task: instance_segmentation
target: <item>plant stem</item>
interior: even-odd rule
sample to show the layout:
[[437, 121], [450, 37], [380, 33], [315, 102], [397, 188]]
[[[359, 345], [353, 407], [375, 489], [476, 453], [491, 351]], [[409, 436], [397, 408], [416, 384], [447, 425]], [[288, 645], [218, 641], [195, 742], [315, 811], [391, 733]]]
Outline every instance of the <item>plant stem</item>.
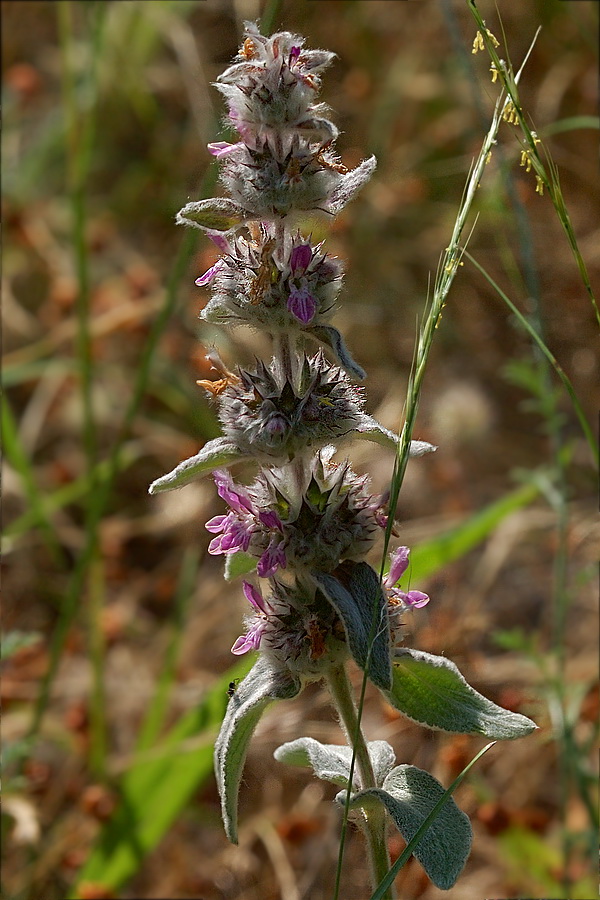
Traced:
[[[353, 749], [353, 757], [350, 772], [347, 806], [351, 796], [354, 762], [356, 762], [361, 790], [377, 787], [366, 741], [361, 729], [356, 707], [345, 667], [341, 665], [328, 670], [327, 681], [333, 701], [349, 744]], [[366, 839], [373, 887], [374, 890], [388, 872], [390, 865], [386, 839], [386, 816], [384, 808], [379, 805], [365, 814], [360, 824]], [[381, 900], [394, 900], [396, 894], [392, 884]], [[338, 865], [338, 882], [341, 869], [342, 853]]]

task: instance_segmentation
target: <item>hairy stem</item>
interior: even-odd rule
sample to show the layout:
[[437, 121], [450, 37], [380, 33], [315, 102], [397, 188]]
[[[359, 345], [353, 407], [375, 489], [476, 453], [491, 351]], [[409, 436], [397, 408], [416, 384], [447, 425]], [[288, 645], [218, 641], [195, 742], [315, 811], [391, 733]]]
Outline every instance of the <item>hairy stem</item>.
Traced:
[[[356, 762], [361, 790], [377, 787], [366, 741], [361, 729], [356, 707], [345, 667], [341, 665], [328, 670], [327, 681], [331, 696], [349, 745], [353, 748], [354, 755], [350, 771], [349, 783], [352, 784], [354, 764]], [[384, 808], [379, 805], [367, 813], [360, 824], [366, 839], [373, 888], [374, 890], [388, 872], [390, 863], [386, 840], [386, 816]], [[394, 900], [396, 894], [392, 884], [381, 900]], [[351, 787], [346, 801], [349, 803]]]

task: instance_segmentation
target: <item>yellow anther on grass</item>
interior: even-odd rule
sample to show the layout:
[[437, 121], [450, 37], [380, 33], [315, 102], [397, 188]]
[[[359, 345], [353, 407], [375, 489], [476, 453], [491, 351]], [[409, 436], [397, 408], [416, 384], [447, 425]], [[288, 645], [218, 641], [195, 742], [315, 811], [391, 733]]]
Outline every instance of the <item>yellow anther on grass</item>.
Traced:
[[544, 191], [544, 184], [543, 180], [541, 176], [536, 174], [536, 193], [540, 194], [540, 196], [542, 196]]
[[529, 150], [521, 150], [521, 159], [520, 166], [526, 167], [526, 172], [529, 173], [532, 166], [532, 162]]
[[[481, 32], [478, 30], [474, 39], [472, 53], [475, 54], [479, 51], [485, 49], [485, 44]], [[495, 48], [499, 47], [499, 42], [490, 30], [486, 28], [485, 32], [487, 37]]]
[[512, 124], [518, 124], [518, 117], [515, 106], [513, 102], [509, 100], [503, 112], [502, 117], [507, 123]]
[[475, 54], [481, 50], [482, 52], [485, 48], [485, 44], [484, 46], [483, 38], [480, 31], [478, 30], [475, 37], [473, 42], [472, 53]]
[[498, 70], [494, 62], [492, 62], [490, 66], [490, 70], [492, 77], [492, 83], [496, 83], [498, 76]]

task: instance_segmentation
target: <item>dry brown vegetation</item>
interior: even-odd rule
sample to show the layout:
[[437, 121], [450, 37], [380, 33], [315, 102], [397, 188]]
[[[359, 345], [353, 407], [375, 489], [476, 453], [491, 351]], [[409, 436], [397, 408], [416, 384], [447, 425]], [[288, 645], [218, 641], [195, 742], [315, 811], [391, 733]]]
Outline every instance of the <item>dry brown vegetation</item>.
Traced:
[[[240, 632], [244, 603], [239, 585], [223, 582], [220, 560], [207, 557], [204, 521], [222, 510], [211, 480], [151, 499], [146, 486], [218, 433], [214, 412], [195, 380], [209, 377], [203, 354], [215, 342], [229, 365], [269, 353], [262, 336], [199, 327], [196, 316], [208, 295], [193, 282], [214, 260], [214, 246], [201, 237], [194, 246], [173, 220], [186, 200], [213, 191], [214, 165], [204, 146], [217, 135], [223, 106], [211, 83], [237, 51], [241, 20], [261, 14], [259, 2], [126, 2], [102, 3], [3, 2], [4, 408], [4, 635], [16, 629], [40, 636], [3, 664], [4, 741], [19, 757], [7, 770], [3, 892], [15, 900], [61, 900], [69, 894], [100, 832], [117, 808], [146, 712], [166, 672], [165, 730], [194, 708], [232, 665], [229, 647]], [[408, 643], [453, 658], [476, 688], [497, 702], [533, 717], [541, 727], [533, 737], [493, 747], [460, 788], [456, 800], [473, 820], [475, 849], [451, 898], [593, 896], [593, 763], [586, 751], [598, 725], [596, 563], [599, 541], [594, 468], [567, 396], [543, 369], [526, 333], [482, 276], [467, 262], [456, 280], [436, 340], [420, 408], [417, 437], [440, 445], [437, 454], [411, 463], [398, 510], [403, 544], [418, 546], [513, 492], [518, 480], [540, 485], [535, 498], [508, 516], [474, 548], [420, 585], [433, 601], [408, 621]], [[390, 428], [399, 428], [416, 327], [440, 253], [447, 244], [471, 160], [478, 151], [496, 94], [484, 54], [471, 55], [474, 26], [463, 0], [284, 0], [273, 22], [339, 54], [322, 90], [343, 133], [337, 145], [347, 166], [374, 152], [380, 159], [376, 177], [336, 223], [327, 246], [347, 262], [346, 286], [336, 322], [368, 376], [369, 411]], [[332, 788], [273, 761], [273, 748], [304, 733], [332, 743], [341, 739], [321, 693], [314, 687], [266, 715], [253, 741], [242, 788], [240, 847], [226, 844], [213, 779], [204, 779], [162, 839], [122, 887], [79, 883], [78, 897], [325, 900], [331, 896], [340, 825]], [[513, 126], [505, 125], [480, 190], [479, 217], [469, 250], [536, 326], [570, 378], [589, 419], [596, 417], [600, 384], [593, 309], [552, 206], [523, 168]], [[597, 196], [597, 3], [498, 0], [508, 54], [519, 65], [539, 24], [543, 28], [522, 80], [523, 105], [554, 157], [580, 249], [597, 287], [599, 279]], [[448, 785], [483, 742], [429, 732], [398, 717], [374, 693], [367, 696], [364, 723], [368, 737], [390, 740], [400, 760], [423, 766]], [[345, 861], [344, 900], [367, 900], [368, 889], [360, 836], [351, 834]], [[371, 474], [377, 491], [389, 482], [393, 458], [363, 446], [350, 450], [356, 467]], [[433, 900], [439, 896], [413, 858], [398, 879], [400, 897]], [[569, 703], [571, 744], [560, 738], [555, 701], [557, 671]], [[22, 744], [30, 729], [54, 655], [57, 667], [31, 745]], [[481, 0], [488, 26], [502, 38], [495, 7]], [[110, 491], [102, 495], [112, 453], [116, 471]]]

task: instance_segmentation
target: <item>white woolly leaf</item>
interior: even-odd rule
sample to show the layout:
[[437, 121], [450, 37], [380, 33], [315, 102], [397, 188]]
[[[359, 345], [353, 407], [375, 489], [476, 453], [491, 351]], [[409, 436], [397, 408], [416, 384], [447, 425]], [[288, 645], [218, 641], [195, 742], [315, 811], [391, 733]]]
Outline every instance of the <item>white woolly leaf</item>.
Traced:
[[171, 472], [157, 479], [150, 485], [149, 493], [154, 494], [179, 488], [196, 478], [203, 477], [217, 468], [231, 465], [245, 458], [239, 448], [226, 438], [220, 437], [210, 441], [194, 456], [182, 462]]
[[249, 743], [253, 733], [266, 707], [274, 700], [286, 699], [296, 696], [301, 688], [300, 682], [288, 673], [275, 669], [268, 659], [262, 655], [231, 696], [215, 746], [214, 762], [216, 779], [221, 801], [223, 822], [228, 839], [233, 843], [237, 843], [237, 815], [239, 787]]
[[[345, 787], [348, 782], [352, 756], [352, 747], [338, 745], [325, 745], [311, 738], [303, 737], [280, 746], [274, 753], [275, 758], [280, 762], [296, 766], [311, 767], [317, 777]], [[395, 754], [393, 748], [385, 741], [378, 740], [367, 744], [377, 786], [381, 786], [395, 764]], [[357, 777], [357, 768], [355, 767], [354, 773], [355, 785]]]
[[221, 232], [227, 232], [243, 224], [249, 217], [247, 212], [238, 204], [227, 198], [213, 198], [204, 200], [191, 202], [182, 208], [176, 217], [177, 224], [190, 225], [205, 230]]
[[356, 194], [370, 179], [376, 167], [377, 163], [375, 156], [371, 156], [370, 158], [365, 160], [358, 166], [344, 175], [340, 182], [328, 199], [327, 205], [330, 212], [336, 215], [349, 202], [353, 199]]
[[[360, 808], [367, 810], [375, 803], [382, 803], [407, 843], [409, 842], [445, 792], [443, 786], [430, 774], [413, 766], [402, 765], [393, 769], [386, 778], [382, 788], [373, 788], [354, 795], [350, 803], [351, 809]], [[421, 838], [413, 851], [430, 879], [439, 889], [448, 890], [454, 885], [464, 867], [470, 851], [472, 839], [472, 830], [468, 817], [458, 808], [453, 799], [449, 797]], [[344, 791], [335, 798], [342, 806], [347, 799]]]
[[312, 572], [312, 576], [340, 617], [345, 629], [350, 651], [356, 663], [364, 670], [368, 666], [368, 677], [382, 690], [390, 690], [392, 683], [390, 653], [390, 639], [387, 615], [387, 602], [383, 594], [378, 576], [365, 562], [356, 563], [347, 561], [335, 571], [338, 577], [320, 572]]
[[514, 739], [528, 734], [537, 728], [534, 722], [525, 716], [502, 708], [479, 693], [469, 685], [454, 663], [447, 658], [412, 649], [402, 649], [397, 654], [393, 668], [393, 685], [391, 690], [385, 690], [384, 694], [392, 705], [408, 717], [428, 727], [449, 732], [479, 734], [498, 740]]
[[[357, 436], [377, 443], [391, 449], [396, 449], [399, 440], [398, 435], [386, 428], [369, 415], [363, 414], [356, 430]], [[410, 457], [418, 457], [438, 450], [436, 446], [424, 441], [410, 441]]]
[[365, 371], [355, 362], [347, 348], [344, 340], [340, 332], [335, 327], [330, 326], [321, 325], [306, 329], [306, 334], [313, 337], [331, 349], [339, 365], [351, 375], [359, 380], [363, 380], [366, 376]]

